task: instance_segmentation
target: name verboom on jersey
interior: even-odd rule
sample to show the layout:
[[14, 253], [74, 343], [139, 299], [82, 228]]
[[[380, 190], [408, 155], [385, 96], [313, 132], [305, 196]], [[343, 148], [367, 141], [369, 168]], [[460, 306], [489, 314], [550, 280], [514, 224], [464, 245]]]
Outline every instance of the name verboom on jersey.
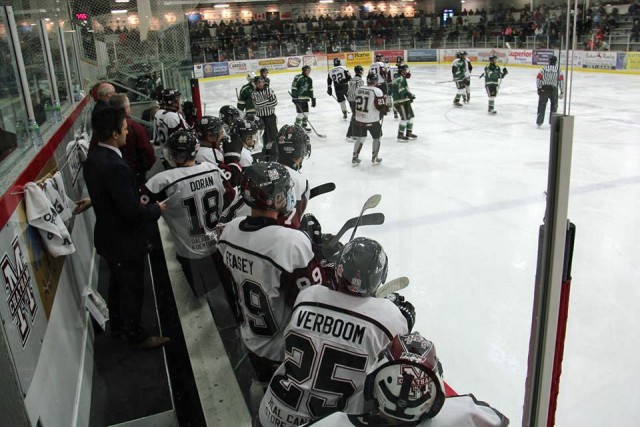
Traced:
[[366, 331], [366, 327], [354, 324], [354, 323], [330, 316], [304, 310], [298, 313], [296, 324], [297, 327], [320, 333], [338, 338], [357, 344], [362, 344]]

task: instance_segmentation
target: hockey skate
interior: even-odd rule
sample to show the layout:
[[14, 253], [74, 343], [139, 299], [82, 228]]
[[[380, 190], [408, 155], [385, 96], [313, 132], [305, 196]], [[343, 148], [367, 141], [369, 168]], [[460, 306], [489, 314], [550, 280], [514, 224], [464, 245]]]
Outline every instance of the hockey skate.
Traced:
[[492, 115], [496, 115], [497, 113], [497, 111], [492, 108], [489, 108], [488, 111], [489, 114]]
[[373, 155], [371, 161], [373, 166], [379, 165], [382, 161], [382, 158], [378, 157], [377, 155]]
[[305, 130], [305, 131], [309, 133], [313, 131], [312, 130], [307, 124], [304, 124], [300, 126]]
[[459, 99], [455, 99], [457, 100], [454, 100], [453, 105], [457, 107], [461, 107], [464, 106], [460, 103]]
[[343, 111], [343, 119], [346, 120], [348, 119], [347, 115], [347, 111]]
[[406, 137], [409, 139], [416, 139], [418, 136], [411, 131], [408, 131]]
[[398, 136], [397, 137], [398, 141], [403, 142], [407, 141], [409, 138], [406, 136], [405, 136], [403, 132], [398, 132]]
[[397, 111], [394, 110], [394, 119], [398, 120], [396, 119], [398, 119], [398, 115]]
[[357, 155], [356, 155], [352, 157], [352, 166], [357, 166], [359, 165], [361, 161]]
[[464, 103], [466, 103], [464, 104], [468, 103], [468, 100], [466, 95], [464, 95], [462, 96], [463, 102]]

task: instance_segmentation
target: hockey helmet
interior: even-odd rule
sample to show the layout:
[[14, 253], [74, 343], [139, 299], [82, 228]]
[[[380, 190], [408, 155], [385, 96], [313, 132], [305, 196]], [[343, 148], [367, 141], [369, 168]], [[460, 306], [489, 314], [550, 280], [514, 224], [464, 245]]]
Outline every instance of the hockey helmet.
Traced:
[[199, 133], [202, 139], [206, 139], [209, 132], [211, 132], [217, 137], [224, 128], [224, 122], [220, 118], [212, 116], [203, 116], [196, 124], [196, 128]]
[[398, 66], [398, 73], [402, 75], [407, 79], [409, 79], [411, 76], [408, 65], [404, 64], [402, 64]]
[[240, 111], [235, 107], [230, 105], [226, 105], [221, 107], [219, 111], [219, 116], [223, 121], [223, 122], [229, 126], [233, 124], [234, 120], [240, 117]]
[[381, 62], [383, 59], [383, 55], [378, 53], [378, 54], [375, 55], [375, 61], [377, 62]]
[[389, 417], [407, 422], [420, 422], [435, 417], [441, 410], [445, 400], [444, 382], [442, 378], [442, 369], [433, 343], [421, 336], [419, 331], [404, 335], [398, 335], [379, 352], [375, 363], [369, 371], [365, 381], [364, 392], [365, 399], [374, 401], [378, 410]]
[[247, 145], [251, 147], [255, 144], [255, 136], [259, 129], [258, 124], [255, 119], [260, 122], [260, 119], [254, 116], [254, 118], [244, 119], [235, 119], [231, 127], [230, 134], [232, 140], [238, 140]]
[[489, 58], [489, 60], [490, 62], [495, 61], [499, 58], [495, 55], [491, 55]]
[[363, 74], [364, 70], [364, 68], [360, 65], [356, 65], [354, 69], [355, 74], [359, 76], [361, 76]]
[[259, 70], [260, 75], [264, 78], [269, 73], [269, 69], [265, 67], [264, 67]]
[[334, 58], [333, 63], [335, 67], [340, 66], [341, 64], [341, 60], [338, 58]]
[[388, 266], [388, 260], [383, 248], [378, 242], [372, 239], [359, 237], [352, 240], [345, 245], [340, 252], [336, 263], [335, 274], [339, 290], [348, 294], [359, 296], [374, 296], [379, 286], [386, 281]]
[[397, 64], [400, 64], [404, 62], [404, 58], [401, 56], [397, 56], [396, 61]]
[[240, 186], [241, 190], [241, 195], [246, 204], [254, 209], [265, 210], [269, 210], [281, 212], [291, 212], [295, 207], [295, 198], [292, 191], [293, 183], [287, 170], [283, 165], [275, 162], [268, 162], [266, 163], [256, 163], [248, 167], [243, 170], [241, 182]]
[[161, 102], [163, 107], [172, 107], [177, 110], [179, 106], [179, 102], [181, 94], [177, 89], [167, 88], [162, 91], [161, 96]]
[[280, 130], [278, 134], [278, 161], [283, 164], [297, 170], [302, 167], [293, 160], [299, 158], [306, 158], [310, 156], [311, 152], [311, 146], [309, 137], [306, 131], [301, 126], [295, 125], [284, 125]]
[[165, 159], [171, 166], [175, 167], [181, 165], [190, 160], [193, 160], [200, 146], [198, 140], [194, 134], [189, 131], [182, 130], [172, 133], [164, 147], [164, 155]]
[[308, 65], [304, 65], [301, 70], [304, 75], [306, 71], [306, 75], [308, 75], [311, 71], [311, 67]]
[[192, 101], [184, 101], [182, 105], [182, 111], [186, 119], [196, 119], [197, 115], [197, 109], [195, 105]]
[[256, 74], [253, 72], [249, 72], [246, 77], [247, 81], [251, 83], [254, 82], [255, 78], [256, 78]]
[[377, 84], [378, 80], [378, 78], [376, 74], [374, 73], [369, 73], [367, 76], [367, 84]]
[[261, 75], [257, 75], [259, 76], [254, 77], [253, 82], [256, 87], [260, 84], [262, 84], [266, 81], [264, 79]]
[[549, 65], [556, 65], [557, 63], [557, 58], [556, 56], [552, 56], [550, 57], [549, 58]]

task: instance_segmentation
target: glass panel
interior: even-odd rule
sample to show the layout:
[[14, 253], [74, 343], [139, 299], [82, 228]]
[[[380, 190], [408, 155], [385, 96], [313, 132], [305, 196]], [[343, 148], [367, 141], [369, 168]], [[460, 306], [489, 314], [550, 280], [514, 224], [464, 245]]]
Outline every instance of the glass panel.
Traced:
[[47, 22], [46, 28], [50, 46], [53, 63], [57, 86], [58, 95], [61, 105], [69, 104], [68, 90], [66, 85], [66, 81], [64, 71], [62, 55], [62, 51], [59, 40], [57, 29], [52, 23]]
[[5, 170], [13, 166], [16, 160], [24, 154], [31, 145], [27, 143], [27, 138], [24, 133], [20, 134], [20, 130], [26, 130], [27, 114], [21, 96], [20, 86], [17, 79], [18, 75], [12, 48], [9, 42], [7, 21], [4, 10], [0, 10], [0, 163], [0, 176], [4, 175]]

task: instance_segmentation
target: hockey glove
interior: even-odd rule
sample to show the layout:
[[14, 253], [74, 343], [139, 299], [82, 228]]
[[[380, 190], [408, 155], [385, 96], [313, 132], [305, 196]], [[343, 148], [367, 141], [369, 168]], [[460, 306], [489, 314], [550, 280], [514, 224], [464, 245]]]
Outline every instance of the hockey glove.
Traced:
[[502, 71], [502, 73], [503, 77], [507, 75], [508, 73], [508, 71], [505, 66]]
[[412, 101], [416, 99], [416, 96], [414, 94], [410, 93], [409, 96], [411, 100]]
[[225, 163], [228, 163], [227, 158], [230, 157], [235, 157], [239, 160], [240, 156], [243, 146], [242, 141], [238, 138], [224, 138], [222, 144], [222, 146], [225, 157]]
[[397, 293], [392, 293], [385, 298], [393, 302], [398, 308], [407, 321], [408, 329], [410, 333], [413, 328], [415, 321], [415, 309], [413, 305], [409, 302], [404, 299], [404, 297]]
[[327, 90], [327, 94], [330, 96], [332, 96], [332, 89], [330, 85]]
[[543, 91], [540, 87], [537, 91], [538, 96], [539, 95], [542, 95], [543, 93]]
[[311, 212], [303, 215], [300, 221], [300, 229], [308, 235], [314, 244], [319, 245], [322, 243], [322, 239], [321, 226], [319, 222], [315, 216]]
[[316, 106], [316, 99], [314, 98], [312, 98], [312, 107], [315, 108]]

